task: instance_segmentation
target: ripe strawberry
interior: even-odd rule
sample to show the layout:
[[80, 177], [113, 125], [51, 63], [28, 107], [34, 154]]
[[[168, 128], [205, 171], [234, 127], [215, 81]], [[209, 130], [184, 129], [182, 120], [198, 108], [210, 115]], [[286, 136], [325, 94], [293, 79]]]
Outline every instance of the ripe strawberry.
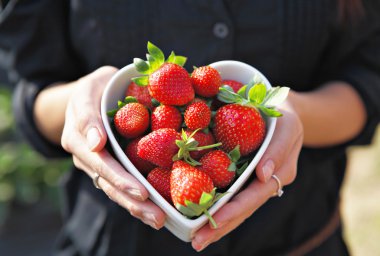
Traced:
[[172, 170], [170, 181], [170, 188], [172, 201], [176, 208], [183, 214], [188, 217], [200, 216], [203, 212], [207, 216], [214, 227], [218, 227], [215, 222], [207, 210], [222, 196], [218, 195], [215, 195], [215, 190], [211, 178], [205, 173], [191, 166], [187, 166], [183, 165]]
[[194, 96], [194, 90], [189, 76], [186, 70], [182, 67], [176, 64], [170, 63], [165, 63], [157, 70], [149, 76], [148, 88], [150, 95], [161, 103], [165, 105], [177, 105], [179, 106], [184, 105], [193, 100]]
[[[201, 147], [214, 144], [215, 143], [215, 139], [211, 131], [209, 131], [206, 133], [202, 131], [197, 131], [193, 136], [194, 140], [198, 142], [198, 147]], [[204, 155], [212, 150], [211, 147], [210, 149], [206, 149], [198, 151], [199, 150], [190, 151], [190, 155], [193, 159], [198, 160]], [[187, 129], [188, 130], [184, 130], [189, 137], [194, 131]]]
[[140, 103], [131, 102], [125, 105], [118, 110], [114, 116], [114, 122], [117, 132], [121, 135], [126, 138], [134, 138], [141, 135], [145, 132], [149, 125], [149, 113], [146, 107]]
[[152, 130], [157, 130], [161, 128], [172, 128], [178, 131], [180, 130], [182, 123], [182, 116], [180, 112], [176, 107], [172, 106], [164, 105], [160, 105], [153, 110], [151, 118], [151, 124]]
[[176, 155], [178, 151], [178, 148], [176, 144], [176, 140], [181, 140], [181, 136], [178, 132], [171, 128], [164, 128], [153, 131], [146, 135], [139, 141], [138, 146], [138, 150], [137, 152], [138, 156], [160, 167], [168, 169], [172, 168], [173, 161], [172, 159], [174, 155]]
[[266, 133], [266, 124], [259, 112], [255, 108], [234, 104], [228, 104], [218, 109], [214, 118], [214, 129], [213, 129], [216, 140], [222, 142], [222, 149], [227, 152], [233, 150], [236, 146], [240, 145], [240, 152], [242, 156], [247, 155], [258, 148], [263, 141]]
[[171, 171], [163, 168], [156, 167], [148, 174], [147, 179], [150, 184], [156, 189], [158, 193], [170, 203], [172, 203], [170, 188], [170, 181]]
[[141, 139], [142, 138], [138, 137], [128, 143], [126, 147], [125, 152], [127, 156], [132, 163], [141, 173], [145, 175], [149, 173], [155, 166], [156, 165], [154, 165], [148, 161], [141, 158], [137, 155], [137, 149], [138, 143]]
[[219, 87], [221, 86], [221, 82], [222, 80], [220, 75], [218, 71], [217, 70], [210, 66], [201, 66], [203, 67], [195, 68], [191, 75], [191, 81], [193, 85], [196, 94], [205, 97], [212, 97], [216, 95], [219, 91]]
[[136, 98], [138, 102], [144, 105], [150, 109], [153, 109], [152, 98], [150, 95], [147, 87], [138, 86], [136, 83], [132, 82], [131, 82], [128, 87], [126, 91], [126, 96], [132, 96]]
[[236, 172], [236, 161], [240, 158], [240, 154], [233, 158], [228, 154], [221, 150], [213, 150], [202, 157], [200, 160], [201, 165], [197, 168], [200, 170], [208, 174], [212, 180], [215, 187], [222, 189], [227, 187], [231, 183], [235, 176]]
[[186, 162], [181, 160], [177, 160], [176, 162], [175, 160], [172, 166], [172, 170], [173, 169], [179, 168], [186, 167], [192, 166], [190, 164]]
[[235, 80], [223, 80], [222, 83], [223, 85], [227, 85], [231, 87], [236, 94], [240, 88], [244, 86], [244, 84]]
[[184, 114], [184, 119], [186, 126], [190, 129], [194, 130], [199, 129], [203, 129], [207, 128], [210, 122], [211, 118], [211, 111], [207, 104], [203, 102], [196, 102], [187, 106], [187, 107]]
[[270, 117], [280, 117], [282, 114], [274, 108], [283, 102], [286, 98], [290, 89], [286, 87], [278, 87], [267, 89], [265, 85], [259, 82], [253, 82], [241, 88], [238, 93], [233, 92], [232, 88], [228, 86], [222, 86], [217, 96], [220, 101], [227, 103], [238, 103], [236, 104], [228, 104], [218, 109], [214, 118], [214, 133], [216, 140], [222, 142], [222, 149], [227, 152], [240, 145], [240, 152], [242, 156], [246, 156], [259, 147], [263, 142], [266, 131], [266, 124], [260, 112]]

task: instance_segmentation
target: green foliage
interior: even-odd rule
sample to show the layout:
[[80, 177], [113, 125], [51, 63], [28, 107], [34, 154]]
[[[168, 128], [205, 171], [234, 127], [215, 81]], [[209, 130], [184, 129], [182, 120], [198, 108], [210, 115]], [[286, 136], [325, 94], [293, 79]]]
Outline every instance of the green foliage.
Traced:
[[0, 87], [0, 226], [10, 212], [12, 204], [32, 204], [42, 200], [46, 200], [50, 201], [57, 206], [58, 198], [58, 193], [57, 184], [59, 179], [62, 174], [69, 166], [70, 162], [61, 160], [47, 160], [31, 149], [27, 144], [16, 139], [14, 123], [11, 107], [11, 96], [9, 90]]

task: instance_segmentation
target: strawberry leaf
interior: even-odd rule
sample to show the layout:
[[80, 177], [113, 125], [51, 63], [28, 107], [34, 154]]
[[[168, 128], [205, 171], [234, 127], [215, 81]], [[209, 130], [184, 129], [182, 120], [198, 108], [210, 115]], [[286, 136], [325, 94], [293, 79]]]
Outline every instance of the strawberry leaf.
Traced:
[[242, 97], [245, 98], [246, 97], [246, 93], [247, 85], [242, 86], [238, 91], [237, 94], [238, 94]]
[[150, 68], [149, 64], [145, 61], [139, 58], [134, 58], [134, 60], [133, 60], [136, 70], [140, 73], [146, 75], [150, 74]]
[[178, 64], [176, 65], [184, 66], [187, 60], [187, 58], [183, 56], [179, 56], [175, 55], [174, 51], [172, 51], [168, 58], [166, 62], [171, 63]]
[[107, 116], [113, 118], [117, 112], [118, 110], [119, 109], [115, 109], [111, 110], [107, 112]]
[[260, 106], [262, 105], [258, 106], [258, 107], [260, 110], [261, 111], [267, 116], [272, 117], [278, 117], [282, 116], [282, 113], [276, 110], [277, 109], [268, 108], [264, 106]]
[[137, 103], [138, 101], [135, 97], [131, 96], [127, 96], [126, 98], [125, 96], [124, 103], [128, 104], [131, 103]]
[[244, 172], [248, 165], [248, 161], [246, 161], [241, 167], [236, 170], [236, 174], [238, 177]]
[[[147, 48], [149, 53], [151, 57], [153, 57], [156, 62], [159, 68], [165, 61], [164, 53], [155, 45], [148, 41]], [[148, 60], [149, 62], [149, 59]]]
[[228, 154], [231, 160], [231, 161], [236, 163], [240, 158], [241, 156], [240, 151], [240, 147], [238, 144], [234, 149], [229, 152], [229, 154]]
[[283, 102], [284, 102], [287, 97], [290, 90], [290, 88], [288, 87], [277, 87], [273, 88], [269, 91], [267, 96], [264, 100], [264, 102], [263, 104], [268, 107], [274, 107], [279, 105]]
[[267, 90], [264, 84], [256, 84], [249, 90], [248, 95], [250, 101], [256, 104], [261, 104], [263, 101], [266, 95]]
[[135, 77], [131, 79], [131, 80], [139, 86], [147, 86], [149, 81], [149, 77], [147, 76], [142, 76], [140, 77]]
[[229, 165], [227, 170], [231, 172], [235, 172], [237, 168], [236, 165], [236, 163], [235, 162], [231, 162], [231, 164]]

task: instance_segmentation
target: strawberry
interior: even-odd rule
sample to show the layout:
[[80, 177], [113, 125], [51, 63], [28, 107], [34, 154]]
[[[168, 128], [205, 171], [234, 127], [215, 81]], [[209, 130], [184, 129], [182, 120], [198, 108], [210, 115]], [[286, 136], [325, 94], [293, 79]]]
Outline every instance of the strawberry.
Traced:
[[199, 129], [203, 129], [207, 128], [210, 122], [211, 118], [211, 111], [207, 104], [203, 102], [194, 102], [187, 106], [187, 107], [184, 114], [184, 119], [186, 126], [190, 129], [194, 130]]
[[223, 80], [222, 83], [223, 85], [227, 85], [231, 87], [236, 94], [240, 88], [244, 86], [243, 83], [239, 82], [235, 80]]
[[170, 181], [171, 171], [163, 168], [156, 167], [148, 174], [147, 179], [150, 184], [156, 189], [158, 193], [170, 203], [172, 203], [170, 188]]
[[186, 70], [182, 67], [176, 64], [170, 63], [165, 63], [156, 71], [149, 76], [149, 83], [148, 87], [150, 95], [161, 103], [167, 105], [177, 105], [179, 106], [184, 105], [193, 100], [194, 96], [194, 90], [192, 86], [190, 78]]
[[138, 137], [129, 142], [126, 147], [125, 151], [126, 155], [132, 163], [141, 173], [145, 175], [149, 173], [149, 172], [156, 166], [151, 163], [150, 162], [143, 159], [138, 156], [137, 151], [138, 142], [140, 141], [141, 137]]
[[170, 179], [170, 190], [173, 203], [177, 209], [187, 217], [191, 217], [198, 216], [204, 213], [208, 216], [213, 226], [216, 227], [216, 224], [207, 210], [214, 202], [220, 198], [220, 195], [215, 196], [215, 189], [211, 179], [207, 174], [191, 166], [182, 166], [174, 169], [172, 171]]
[[172, 128], [178, 131], [180, 130], [182, 123], [182, 116], [180, 112], [176, 107], [172, 106], [164, 105], [160, 105], [153, 110], [151, 117], [151, 124], [152, 130], [157, 130], [161, 128]]
[[173, 159], [172, 161], [173, 156], [177, 154], [178, 148], [176, 144], [176, 140], [181, 140], [181, 136], [178, 132], [171, 128], [163, 128], [153, 131], [146, 135], [139, 141], [137, 151], [138, 156], [160, 167], [168, 169], [172, 168]]
[[211, 97], [215, 96], [218, 92], [221, 85], [221, 81], [222, 81], [221, 77], [218, 71], [212, 67], [210, 66], [201, 66], [203, 67], [195, 68], [191, 75], [191, 81], [193, 85], [196, 94], [205, 97]]
[[[215, 143], [215, 139], [211, 131], [208, 131], [207, 133], [203, 131], [197, 131], [193, 136], [194, 140], [198, 142], [198, 147], [201, 147], [214, 144]], [[190, 155], [193, 159], [198, 160], [204, 155], [212, 150], [211, 147], [210, 149], [206, 149], [198, 151], [199, 150], [190, 151]], [[187, 129], [185, 131], [189, 138], [194, 131]]]
[[215, 125], [213, 130], [217, 141], [222, 142], [222, 149], [227, 152], [229, 152], [237, 146], [240, 145], [240, 151], [242, 156], [247, 155], [258, 148], [261, 144], [264, 138], [266, 131], [266, 126], [264, 121], [259, 112], [253, 108], [236, 104], [230, 104], [220, 108], [216, 113], [214, 120]]
[[186, 162], [181, 160], [177, 160], [176, 162], [175, 160], [172, 166], [172, 169], [186, 167], [191, 166], [190, 164]]
[[111, 117], [113, 114], [115, 128], [119, 134], [126, 138], [133, 138], [137, 137], [141, 135], [146, 131], [149, 126], [149, 113], [146, 107], [140, 103], [134, 102], [136, 99], [132, 97], [132, 102], [128, 101], [128, 96], [124, 102], [119, 102], [119, 110], [113, 110], [108, 113]]
[[138, 102], [146, 106], [147, 108], [152, 109], [153, 109], [152, 98], [150, 95], [147, 87], [142, 87], [133, 82], [131, 82], [128, 87], [126, 91], [126, 96], [132, 96], [136, 98]]
[[200, 160], [201, 165], [197, 168], [200, 170], [208, 174], [212, 180], [216, 188], [222, 189], [227, 187], [231, 183], [235, 176], [236, 166], [236, 162], [240, 157], [239, 148], [237, 147], [232, 151], [228, 154], [221, 150], [214, 150], [210, 152], [203, 156]]
[[144, 76], [132, 78], [133, 81], [140, 86], [148, 86], [148, 91], [153, 98], [165, 105], [176, 105], [180, 106], [189, 103], [194, 97], [194, 91], [189, 74], [183, 67], [186, 61], [186, 58], [182, 56], [176, 56], [173, 51], [166, 61], [163, 52], [156, 46], [149, 42], [147, 46], [149, 54], [147, 56], [147, 61], [137, 58], [134, 59], [134, 63], [137, 71]]
[[246, 156], [255, 150], [259, 148], [263, 141], [266, 133], [266, 124], [260, 112], [269, 117], [278, 117], [283, 115], [273, 107], [281, 103], [286, 99], [289, 89], [285, 87], [281, 87], [271, 88], [268, 92], [265, 85], [260, 83], [251, 83], [244, 87], [236, 93], [228, 86], [222, 86], [218, 95], [219, 100], [226, 103], [234, 103], [220, 107], [217, 111], [214, 118], [214, 133], [216, 140], [222, 142], [222, 148], [225, 152], [229, 152], [237, 146], [240, 146], [240, 152], [242, 156]]

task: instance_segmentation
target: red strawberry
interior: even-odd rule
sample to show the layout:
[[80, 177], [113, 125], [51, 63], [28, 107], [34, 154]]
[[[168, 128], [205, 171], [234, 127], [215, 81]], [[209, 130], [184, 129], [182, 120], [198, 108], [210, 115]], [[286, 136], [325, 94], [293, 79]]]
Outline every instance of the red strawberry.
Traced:
[[212, 97], [216, 95], [219, 91], [219, 87], [221, 86], [221, 77], [218, 71], [212, 67], [210, 66], [201, 66], [203, 67], [195, 68], [191, 75], [191, 81], [193, 85], [196, 94], [205, 97]]
[[201, 165], [197, 168], [202, 171], [203, 171], [209, 175], [212, 180], [215, 187], [222, 189], [228, 186], [235, 177], [236, 166], [235, 162], [237, 161], [239, 157], [233, 161], [230, 156], [230, 155], [220, 150], [215, 150], [210, 152], [203, 156], [200, 160]]
[[157, 130], [161, 128], [172, 128], [178, 131], [180, 130], [182, 123], [182, 116], [180, 112], [176, 107], [172, 106], [164, 105], [160, 105], [153, 110], [151, 118], [151, 124], [152, 130]]
[[157, 70], [151, 74], [149, 76], [148, 88], [150, 95], [161, 103], [165, 105], [177, 105], [179, 106], [184, 105], [193, 100], [194, 96], [194, 92], [189, 75], [186, 70], [182, 67], [176, 64], [172, 63], [165, 63]]
[[141, 135], [145, 132], [149, 125], [149, 113], [146, 107], [140, 103], [131, 102], [127, 104], [119, 109], [116, 113], [114, 117], [114, 121], [115, 127], [118, 133], [126, 138], [134, 138]]
[[163, 168], [170, 169], [173, 163], [172, 157], [177, 154], [178, 148], [176, 144], [176, 140], [181, 140], [181, 136], [178, 132], [171, 128], [164, 128], [153, 131], [145, 136], [139, 141], [138, 145], [138, 149], [137, 153], [139, 157], [149, 161], [154, 164]]
[[240, 145], [240, 152], [242, 156], [247, 155], [258, 148], [261, 144], [263, 142], [266, 131], [266, 124], [259, 112], [255, 108], [234, 104], [229, 104], [218, 109], [214, 119], [214, 129], [213, 129], [216, 140], [222, 143], [222, 149], [227, 152], [233, 150], [236, 146]]
[[[193, 136], [194, 140], [198, 142], [198, 147], [201, 147], [214, 144], [215, 143], [215, 139], [211, 131], [209, 131], [206, 133], [202, 131], [197, 131]], [[193, 159], [198, 160], [204, 155], [212, 150], [211, 147], [210, 149], [206, 149], [198, 151], [197, 150], [191, 151], [190, 150], [190, 155]], [[194, 131], [188, 129], [185, 131], [188, 136], [190, 136]]]
[[155, 166], [151, 163], [141, 158], [137, 155], [137, 150], [138, 142], [139, 142], [141, 138], [137, 138], [128, 143], [128, 145], [126, 147], [125, 152], [127, 156], [134, 166], [144, 175], [149, 173]]
[[186, 162], [181, 160], [177, 160], [176, 162], [175, 160], [172, 166], [172, 169], [180, 168], [185, 167], [191, 166], [190, 164]]
[[187, 106], [186, 111], [185, 109], [184, 119], [186, 126], [190, 129], [194, 130], [199, 129], [203, 129], [207, 128], [210, 122], [211, 118], [211, 111], [207, 104], [203, 102], [196, 102]]
[[189, 165], [190, 166], [183, 166], [173, 169], [170, 178], [170, 188], [172, 201], [176, 208], [183, 214], [188, 217], [200, 216], [203, 212], [207, 216], [214, 227], [217, 227], [216, 223], [208, 212], [208, 208], [212, 206], [214, 202], [220, 198], [220, 194], [215, 196], [215, 190], [211, 178], [205, 173]]
[[148, 174], [147, 179], [150, 184], [156, 189], [159, 194], [163, 197], [170, 203], [172, 203], [171, 195], [170, 190], [170, 181], [171, 171], [169, 170], [157, 167], [158, 168], [155, 168]]
[[144, 105], [150, 109], [153, 109], [152, 98], [150, 95], [147, 87], [138, 86], [136, 83], [132, 82], [131, 82], [128, 87], [126, 91], [126, 96], [132, 96], [136, 98], [138, 102]]
[[235, 80], [223, 80], [222, 83], [222, 85], [227, 85], [231, 87], [236, 94], [240, 88], [244, 86], [244, 84]]

